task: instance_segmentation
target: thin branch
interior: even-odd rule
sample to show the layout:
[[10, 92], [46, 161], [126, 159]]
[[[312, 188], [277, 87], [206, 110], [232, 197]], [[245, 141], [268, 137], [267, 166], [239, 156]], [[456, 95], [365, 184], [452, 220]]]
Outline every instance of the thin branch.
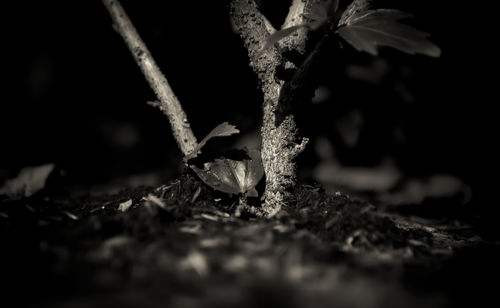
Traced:
[[306, 1], [300, 0], [293, 0], [286, 18], [284, 23], [281, 28], [283, 29], [286, 28], [299, 25], [299, 24], [303, 23], [303, 15], [306, 5]]
[[173, 133], [179, 147], [184, 155], [190, 154], [197, 147], [197, 141], [191, 129], [185, 113], [178, 99], [173, 92], [167, 80], [161, 72], [145, 44], [140, 37], [130, 19], [121, 5], [118, 0], [102, 0], [110, 14], [114, 23], [115, 28], [124, 40], [130, 51], [133, 55], [136, 62], [140, 68], [157, 97], [159, 101], [158, 107], [167, 115], [171, 125]]

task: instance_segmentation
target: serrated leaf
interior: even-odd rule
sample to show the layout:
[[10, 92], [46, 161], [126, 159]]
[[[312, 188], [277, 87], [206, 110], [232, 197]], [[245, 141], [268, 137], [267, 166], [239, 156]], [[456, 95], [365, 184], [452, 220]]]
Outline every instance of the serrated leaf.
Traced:
[[397, 20], [411, 16], [409, 14], [396, 10], [381, 9], [377, 10], [373, 10], [353, 16], [346, 25], [339, 28], [337, 32], [343, 39], [359, 51], [364, 51], [374, 55], [378, 55], [378, 47], [383, 46], [394, 48], [412, 55], [417, 53], [433, 57], [439, 57], [441, 52], [439, 48], [427, 39], [429, 35], [410, 26], [398, 22]]
[[193, 151], [193, 152], [185, 156], [184, 159], [186, 162], [192, 159], [197, 157], [202, 147], [211, 139], [217, 137], [221, 137], [230, 136], [234, 134], [238, 134], [240, 131], [233, 125], [231, 125], [227, 122], [223, 122], [225, 123], [220, 124], [216, 127], [206, 136], [202, 139], [202, 140]]
[[372, 10], [362, 11], [355, 14], [350, 19], [346, 21], [346, 25], [351, 25], [357, 22], [361, 22], [365, 23], [372, 22], [380, 22], [383, 20], [392, 20], [394, 21], [402, 19], [409, 18], [413, 17], [413, 15], [409, 13], [397, 10], [391, 9], [378, 9], [376, 10]]
[[202, 180], [206, 184], [215, 189], [230, 194], [246, 193], [250, 196], [258, 196], [255, 187], [263, 176], [264, 172], [260, 155], [260, 152], [256, 150], [247, 150], [245, 154], [249, 155], [247, 159], [239, 160], [234, 160], [226, 158], [217, 159], [212, 162], [204, 163], [203, 170], [194, 165], [189, 165]]
[[371, 5], [370, 0], [355, 0], [351, 2], [351, 3], [346, 9], [343, 13], [339, 21], [339, 26], [342, 26], [346, 24], [349, 24], [352, 20], [354, 18], [360, 14], [367, 12]]
[[26, 167], [22, 169], [16, 177], [10, 180], [7, 180], [2, 188], [0, 188], [0, 195], [6, 195], [13, 199], [17, 199], [27, 197], [29, 197], [44, 188], [47, 179], [50, 174], [53, 170], [55, 166], [54, 164], [46, 164], [41, 166], [31, 167]]

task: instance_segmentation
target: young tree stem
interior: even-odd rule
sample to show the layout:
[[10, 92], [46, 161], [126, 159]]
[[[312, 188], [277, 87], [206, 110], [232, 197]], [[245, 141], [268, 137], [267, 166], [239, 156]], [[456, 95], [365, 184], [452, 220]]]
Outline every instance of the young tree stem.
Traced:
[[121, 5], [118, 0], [103, 0], [104, 4], [111, 16], [117, 31], [123, 38], [134, 58], [157, 97], [159, 101], [159, 107], [168, 118], [171, 126], [174, 137], [180, 149], [185, 156], [191, 153], [197, 147], [197, 141], [191, 129], [185, 113], [178, 99], [172, 90], [167, 80], [160, 70], [148, 49], [137, 32], [132, 22]]
[[[277, 48], [262, 49], [266, 44], [266, 38], [275, 31], [269, 24], [266, 18], [262, 15], [254, 1], [242, 0], [233, 0], [231, 4], [231, 19], [242, 38], [250, 59], [250, 64], [259, 79], [264, 98], [263, 107], [263, 122], [261, 131], [262, 139], [262, 158], [266, 179], [266, 186], [262, 208], [265, 216], [270, 217], [276, 214], [283, 206], [293, 200], [291, 191], [296, 184], [296, 166], [294, 160], [304, 149], [308, 140], [299, 137], [295, 118], [289, 105], [297, 102], [296, 93], [302, 92], [301, 85], [288, 85], [289, 81], [279, 79], [277, 72], [280, 67], [296, 69], [296, 65], [284, 58], [283, 51], [294, 50], [304, 54], [307, 34], [303, 28], [295, 35], [287, 37], [280, 41]], [[304, 13], [311, 8], [312, 0], [293, 0], [284, 27], [296, 26], [304, 22]], [[304, 72], [309, 70], [302, 68], [297, 71], [295, 79], [301, 80]]]

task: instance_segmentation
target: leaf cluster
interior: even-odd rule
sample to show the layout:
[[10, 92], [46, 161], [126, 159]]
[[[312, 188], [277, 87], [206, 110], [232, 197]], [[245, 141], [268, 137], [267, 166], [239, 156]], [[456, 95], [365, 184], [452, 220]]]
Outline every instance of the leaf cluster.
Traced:
[[432, 57], [440, 57], [441, 49], [428, 39], [429, 34], [418, 30], [413, 27], [399, 22], [399, 20], [411, 17], [411, 14], [392, 9], [371, 9], [369, 1], [365, 0], [354, 0], [344, 11], [339, 7], [338, 0], [329, 0], [315, 3], [307, 15], [308, 22], [295, 26], [276, 31], [267, 38], [264, 49], [270, 48], [284, 38], [303, 28], [313, 31], [326, 26], [329, 31], [333, 31], [340, 38], [359, 51], [366, 52], [376, 56], [380, 47], [390, 47], [412, 55], [421, 54]]
[[207, 185], [217, 190], [230, 194], [242, 194], [254, 197], [258, 196], [255, 186], [259, 183], [264, 174], [261, 158], [260, 151], [244, 149], [239, 151], [241, 155], [230, 157], [223, 157], [212, 160], [202, 162], [202, 166], [200, 166], [194, 161], [198, 157], [204, 145], [213, 138], [230, 136], [239, 133], [239, 130], [234, 126], [224, 122], [213, 129], [199, 144], [194, 151], [185, 157], [184, 159], [187, 164], [202, 180]]

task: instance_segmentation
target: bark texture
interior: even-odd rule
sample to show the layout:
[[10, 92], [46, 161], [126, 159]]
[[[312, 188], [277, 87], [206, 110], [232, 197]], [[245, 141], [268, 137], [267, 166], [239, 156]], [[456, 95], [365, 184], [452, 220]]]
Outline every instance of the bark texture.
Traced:
[[[250, 65], [258, 76], [263, 95], [262, 154], [262, 159], [265, 171], [266, 183], [264, 202], [262, 206], [263, 214], [268, 217], [274, 216], [284, 205], [292, 201], [291, 189], [296, 185], [296, 165], [294, 160], [304, 149], [309, 139], [299, 137], [295, 118], [292, 112], [292, 106], [304, 97], [298, 94], [302, 91], [300, 82], [308, 71], [308, 67], [300, 66], [286, 59], [283, 54], [288, 51], [295, 51], [304, 54], [307, 36], [306, 30], [302, 29], [280, 41], [276, 46], [266, 50], [262, 50], [266, 43], [266, 38], [276, 31], [267, 19], [261, 13], [253, 0], [233, 0], [230, 9], [230, 13], [233, 24], [242, 38], [250, 59]], [[293, 0], [283, 28], [299, 25], [305, 22], [305, 13], [311, 6], [314, 1]], [[286, 80], [280, 79], [277, 73], [279, 69], [294, 70], [293, 78]], [[302, 63], [307, 64], [307, 60]]]
[[181, 151], [185, 156], [193, 152], [197, 145], [197, 141], [191, 129], [186, 115], [178, 99], [172, 90], [167, 80], [162, 73], [154, 60], [147, 47], [140, 37], [130, 19], [121, 5], [118, 0], [102, 0], [111, 16], [116, 30], [122, 37], [158, 99], [158, 103], [153, 104], [161, 109], [168, 118], [170, 122], [173, 134]]

